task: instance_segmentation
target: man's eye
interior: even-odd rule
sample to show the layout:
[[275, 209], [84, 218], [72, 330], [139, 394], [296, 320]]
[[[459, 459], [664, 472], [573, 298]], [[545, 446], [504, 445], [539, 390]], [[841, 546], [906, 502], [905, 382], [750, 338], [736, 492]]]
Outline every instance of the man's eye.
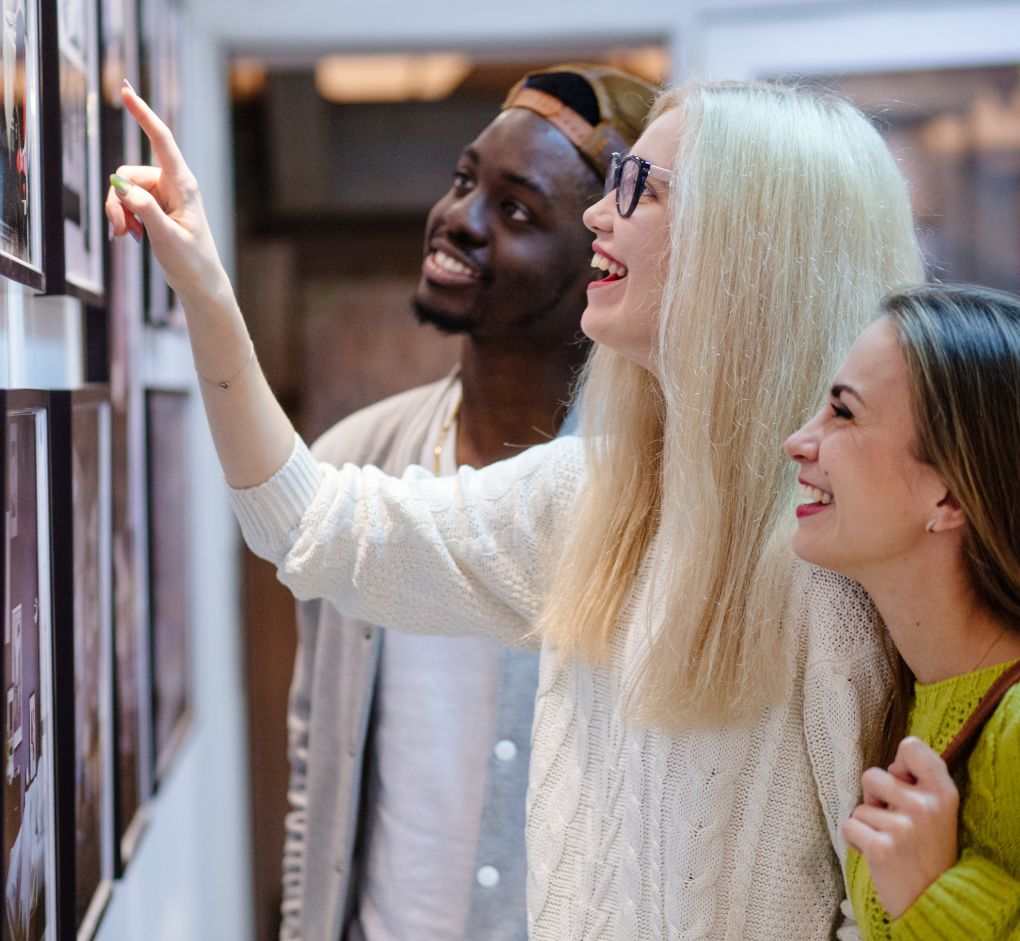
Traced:
[[469, 191], [473, 186], [473, 181], [467, 173], [461, 170], [455, 170], [453, 174], [453, 189], [457, 192], [461, 193]]
[[522, 222], [527, 222], [531, 220], [531, 214], [528, 209], [519, 203], [509, 200], [503, 203], [503, 209], [508, 218], [513, 221]]
[[853, 414], [843, 403], [838, 400], [834, 400], [830, 402], [830, 406], [832, 409], [835, 416], [844, 419], [849, 419], [853, 418]]

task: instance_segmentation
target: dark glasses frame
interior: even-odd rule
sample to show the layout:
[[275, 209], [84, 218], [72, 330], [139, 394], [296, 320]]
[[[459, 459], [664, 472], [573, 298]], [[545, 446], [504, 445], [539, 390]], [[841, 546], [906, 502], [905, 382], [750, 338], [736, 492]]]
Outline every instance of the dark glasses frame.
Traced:
[[[616, 190], [616, 207], [621, 218], [627, 218], [634, 213], [649, 177], [669, 184], [673, 173], [669, 169], [655, 165], [634, 154], [625, 157], [615, 151], [611, 156], [604, 187], [604, 196]], [[620, 185], [627, 163], [636, 163], [637, 171], [632, 190], [625, 195]]]

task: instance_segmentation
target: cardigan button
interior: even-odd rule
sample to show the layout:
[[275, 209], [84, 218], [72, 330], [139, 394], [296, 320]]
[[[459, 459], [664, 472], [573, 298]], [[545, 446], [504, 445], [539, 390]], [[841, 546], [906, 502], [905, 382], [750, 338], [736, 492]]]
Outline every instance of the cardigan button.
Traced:
[[517, 747], [514, 742], [508, 739], [503, 739], [496, 743], [494, 749], [494, 753], [497, 758], [505, 763], [511, 761], [517, 756]]
[[484, 888], [491, 888], [496, 886], [501, 878], [499, 872], [494, 866], [486, 865], [479, 868], [476, 875], [477, 881], [480, 886]]

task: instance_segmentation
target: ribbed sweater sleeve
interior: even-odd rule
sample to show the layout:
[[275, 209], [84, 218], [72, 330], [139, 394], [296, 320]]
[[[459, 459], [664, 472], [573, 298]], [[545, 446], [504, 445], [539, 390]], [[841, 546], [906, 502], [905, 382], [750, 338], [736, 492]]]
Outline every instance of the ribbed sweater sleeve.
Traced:
[[954, 941], [1001, 941], [1020, 938], [1020, 687], [1014, 687], [989, 719], [969, 761], [967, 791], [962, 810], [962, 833], [974, 842], [964, 846], [959, 862], [936, 880], [890, 928], [893, 941], [919, 941], [936, 937]]
[[[935, 939], [954, 941], [1020, 941], [1020, 786], [1020, 686], [1013, 686], [985, 725], [967, 763], [966, 779], [962, 782], [959, 835], [960, 859], [930, 885], [900, 918], [892, 921], [879, 902], [864, 859], [850, 852], [848, 871], [853, 901], [867, 941], [917, 941]], [[917, 688], [909, 729], [938, 752], [942, 751], [1007, 664], [1002, 664]]]
[[373, 467], [319, 465], [299, 438], [287, 463], [272, 478], [253, 488], [229, 491], [245, 539], [254, 553], [276, 564], [278, 577], [299, 599], [324, 598], [342, 614], [406, 632], [437, 631], [456, 634], [484, 633], [505, 643], [539, 645], [531, 634], [563, 523], [584, 478], [583, 442], [567, 436], [529, 449], [518, 456], [478, 470], [463, 466], [454, 477], [437, 478], [420, 467], [412, 467], [400, 478], [390, 477]]
[[973, 851], [966, 850], [958, 862], [927, 889], [902, 916], [891, 923], [891, 938], [895, 941], [930, 941], [935, 938], [950, 941], [1010, 941], [1020, 938], [1020, 882], [995, 863]]

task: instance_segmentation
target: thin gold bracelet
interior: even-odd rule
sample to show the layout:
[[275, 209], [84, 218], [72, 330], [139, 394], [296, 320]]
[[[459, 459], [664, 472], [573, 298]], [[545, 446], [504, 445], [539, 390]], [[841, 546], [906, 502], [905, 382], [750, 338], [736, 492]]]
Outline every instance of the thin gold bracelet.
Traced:
[[250, 340], [250, 351], [244, 363], [236, 373], [227, 380], [219, 381], [210, 380], [196, 370], [196, 375], [206, 383], [216, 386], [224, 391], [229, 390], [230, 386], [253, 361], [255, 356], [254, 343]]

